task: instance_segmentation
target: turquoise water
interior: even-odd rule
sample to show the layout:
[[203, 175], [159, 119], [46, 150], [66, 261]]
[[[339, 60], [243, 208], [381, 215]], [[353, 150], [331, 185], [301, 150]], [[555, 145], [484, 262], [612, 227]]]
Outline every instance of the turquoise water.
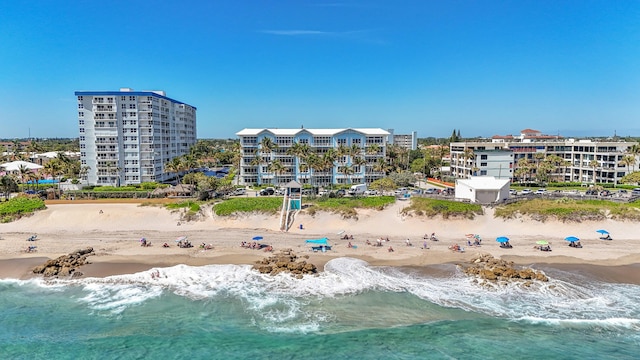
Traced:
[[512, 284], [488, 288], [460, 275], [449, 277], [434, 277], [408, 269], [371, 267], [359, 260], [343, 258], [330, 261], [323, 274], [298, 280], [285, 275], [274, 277], [257, 274], [247, 266], [215, 265], [200, 267], [179, 266], [155, 269], [137, 274], [105, 278], [46, 282], [41, 280], [1, 280], [0, 288], [0, 358], [7, 359], [315, 359], [636, 359], [640, 350], [640, 286], [600, 282], [557, 271], [551, 282], [527, 287]]

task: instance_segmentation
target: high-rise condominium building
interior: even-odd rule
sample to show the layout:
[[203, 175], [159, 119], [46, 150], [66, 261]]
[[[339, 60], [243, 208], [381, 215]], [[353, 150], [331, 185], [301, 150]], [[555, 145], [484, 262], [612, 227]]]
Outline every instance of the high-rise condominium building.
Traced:
[[310, 184], [314, 186], [321, 186], [331, 184], [351, 184], [370, 183], [385, 176], [384, 169], [379, 165], [384, 163], [389, 132], [379, 128], [303, 129], [244, 129], [237, 133], [240, 139], [241, 151], [240, 184], [272, 184], [277, 186], [295, 180], [302, 184]]
[[90, 185], [102, 185], [139, 184], [143, 182], [160, 182], [168, 180], [171, 175], [164, 170], [164, 165], [173, 158], [186, 154], [196, 141], [196, 108], [185, 103], [166, 97], [164, 91], [134, 91], [128, 88], [123, 88], [118, 91], [76, 91], [80, 137], [81, 163], [84, 170], [83, 181]]

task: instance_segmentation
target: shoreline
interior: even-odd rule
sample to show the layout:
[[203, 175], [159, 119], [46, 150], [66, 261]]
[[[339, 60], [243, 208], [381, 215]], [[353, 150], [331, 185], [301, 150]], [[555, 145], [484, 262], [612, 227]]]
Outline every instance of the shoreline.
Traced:
[[[217, 217], [207, 210], [202, 221], [180, 222], [180, 213], [153, 206], [142, 206], [138, 203], [100, 203], [49, 204], [46, 209], [11, 223], [0, 224], [0, 278], [29, 278], [30, 269], [47, 261], [81, 248], [92, 247], [96, 253], [87, 259], [92, 263], [78, 269], [86, 278], [125, 274], [181, 264], [196, 266], [212, 264], [253, 264], [271, 253], [239, 247], [241, 243], [259, 235], [265, 238], [260, 243], [272, 245], [276, 254], [279, 250], [291, 249], [321, 270], [330, 259], [341, 257], [359, 258], [373, 266], [391, 266], [422, 269], [467, 262], [476, 254], [487, 254], [524, 266], [582, 272], [616, 282], [640, 283], [640, 240], [636, 239], [637, 224], [629, 222], [606, 221], [571, 224], [550, 221], [543, 223], [523, 219], [505, 220], [493, 218], [491, 210], [473, 220], [459, 219], [448, 220], [405, 216], [401, 215], [403, 204], [399, 202], [383, 210], [358, 210], [358, 220], [346, 219], [332, 213], [296, 214], [296, 224], [304, 224], [304, 230], [295, 225], [289, 232], [278, 231], [278, 216], [258, 214]], [[311, 251], [304, 239], [316, 239], [327, 236], [333, 249], [325, 253]], [[467, 233], [481, 234], [483, 241], [480, 247], [465, 246]], [[564, 237], [569, 235], [580, 236], [584, 247], [580, 249], [568, 247]], [[598, 240], [594, 229], [608, 228], [614, 236], [614, 241]], [[532, 247], [542, 238], [552, 244], [553, 252], [540, 252]], [[511, 239], [513, 249], [500, 249], [494, 237], [504, 235]], [[187, 235], [194, 248], [177, 248], [175, 240]], [[436, 231], [439, 241], [426, 241], [428, 249], [422, 249], [424, 242], [422, 235]], [[366, 245], [366, 240], [375, 243], [377, 238], [390, 238], [381, 247]], [[455, 242], [466, 248], [464, 253], [448, 250]], [[141, 247], [139, 240], [143, 237], [152, 242], [152, 247]], [[37, 253], [25, 253], [27, 245], [37, 245]], [[340, 240], [342, 233], [353, 235], [354, 240]], [[212, 244], [213, 250], [198, 249], [200, 244]], [[39, 235], [35, 242], [25, 241], [33, 233]], [[357, 246], [349, 249], [348, 242]], [[413, 246], [405, 246], [408, 239]], [[166, 242], [170, 248], [161, 247]]]
[[[110, 256], [97, 257], [89, 256], [90, 263], [79, 268], [78, 270], [84, 274], [81, 278], [103, 278], [113, 276], [132, 274], [146, 271], [156, 268], [162, 268], [180, 265], [197, 266], [230, 264], [231, 265], [254, 265], [250, 261], [253, 257], [231, 255], [207, 258], [197, 258], [185, 256], [172, 258], [172, 260], [142, 257]], [[604, 282], [640, 285], [640, 263], [636, 263], [621, 265], [601, 265], [582, 263], [545, 262], [541, 263], [526, 261], [513, 261], [519, 267], [529, 267], [546, 272], [545, 273], [558, 271], [576, 274]], [[435, 277], [446, 277], [452, 275], [456, 266], [462, 262], [429, 263], [421, 265], [411, 264], [404, 261], [379, 261], [358, 257], [353, 257], [368, 262], [370, 266], [379, 267], [396, 267], [418, 272], [424, 275]], [[49, 258], [41, 257], [0, 259], [0, 279], [12, 279], [25, 280], [43, 277], [30, 272], [34, 267], [43, 264]], [[315, 262], [320, 272], [324, 271], [324, 265], [330, 260], [339, 257], [331, 256]]]

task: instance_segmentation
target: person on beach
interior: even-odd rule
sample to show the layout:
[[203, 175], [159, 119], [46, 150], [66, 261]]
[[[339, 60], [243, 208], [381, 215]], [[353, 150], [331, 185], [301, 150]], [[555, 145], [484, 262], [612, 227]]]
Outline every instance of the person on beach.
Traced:
[[164, 248], [166, 248], [170, 247], [168, 243], [165, 242], [163, 245]]
[[422, 249], [428, 249], [428, 244], [426, 240], [425, 242], [424, 240]]
[[351, 242], [348, 243], [348, 248], [352, 248], [353, 246]]
[[391, 246], [388, 248], [388, 252], [394, 252], [394, 250]]
[[407, 238], [405, 242], [406, 244], [406, 246], [412, 246], [412, 244], [408, 238]]

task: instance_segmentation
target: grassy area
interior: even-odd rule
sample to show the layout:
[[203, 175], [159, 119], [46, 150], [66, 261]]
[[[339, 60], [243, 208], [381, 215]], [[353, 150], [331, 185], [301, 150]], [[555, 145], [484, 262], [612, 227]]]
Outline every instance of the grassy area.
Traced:
[[170, 210], [175, 210], [180, 209], [187, 208], [192, 212], [196, 212], [200, 211], [200, 205], [198, 202], [190, 201], [185, 201], [181, 202], [171, 203], [165, 205], [166, 208]]
[[234, 198], [215, 204], [213, 208], [216, 215], [223, 216], [229, 215], [240, 212], [254, 212], [254, 211], [270, 213], [275, 213], [280, 209], [282, 202], [282, 198], [278, 197], [248, 197], [244, 198]]
[[521, 201], [497, 207], [495, 213], [495, 217], [508, 218], [514, 218], [520, 215], [527, 215], [535, 219], [542, 221], [551, 218], [563, 221], [573, 221], [578, 222], [586, 220], [601, 220], [606, 218], [608, 213], [613, 219], [622, 220], [631, 220], [636, 221], [640, 220], [640, 202], [628, 203], [619, 203], [603, 200], [576, 200], [564, 198], [559, 200], [538, 199], [534, 199], [526, 201]]
[[307, 199], [307, 203], [314, 205], [305, 210], [312, 215], [317, 211], [326, 211], [338, 213], [347, 218], [357, 217], [356, 208], [365, 208], [381, 210], [386, 206], [395, 202], [395, 197], [391, 196], [378, 196], [374, 197], [351, 197], [335, 198], [321, 197], [313, 199]]
[[3, 223], [9, 222], [19, 218], [24, 215], [33, 213], [34, 211], [44, 209], [46, 208], [44, 201], [38, 198], [32, 198], [20, 196], [11, 199], [5, 202], [0, 202], [0, 221]]
[[409, 214], [411, 213], [420, 216], [425, 215], [431, 217], [439, 215], [446, 219], [452, 217], [462, 217], [472, 219], [477, 215], [481, 215], [483, 213], [481, 205], [476, 204], [445, 200], [425, 198], [411, 198], [411, 205], [403, 209], [403, 214]]

